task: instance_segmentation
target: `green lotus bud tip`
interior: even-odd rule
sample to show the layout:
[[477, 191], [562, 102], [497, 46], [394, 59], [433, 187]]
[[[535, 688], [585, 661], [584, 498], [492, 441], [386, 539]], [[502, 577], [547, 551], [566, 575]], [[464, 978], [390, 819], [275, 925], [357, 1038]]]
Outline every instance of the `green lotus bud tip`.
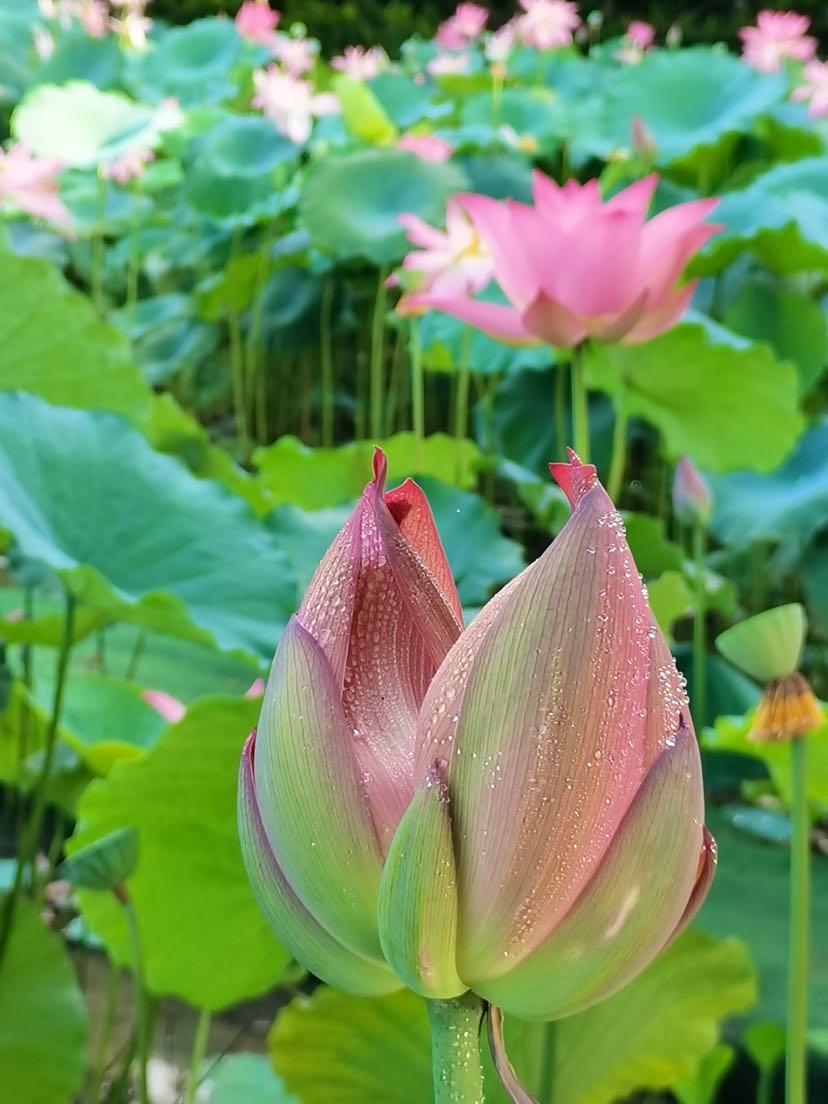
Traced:
[[762, 612], [732, 627], [717, 637], [716, 645], [724, 657], [762, 685], [785, 677], [797, 671], [807, 631], [807, 622], [804, 608], [797, 602]]

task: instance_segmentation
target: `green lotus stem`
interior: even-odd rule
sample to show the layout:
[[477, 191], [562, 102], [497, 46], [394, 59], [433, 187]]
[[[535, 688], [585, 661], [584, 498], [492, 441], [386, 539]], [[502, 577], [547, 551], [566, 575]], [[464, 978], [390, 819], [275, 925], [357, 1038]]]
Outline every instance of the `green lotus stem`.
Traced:
[[137, 1043], [138, 1073], [138, 1088], [140, 1104], [150, 1104], [148, 1085], [148, 1070], [150, 1039], [147, 1004], [144, 980], [144, 970], [140, 936], [135, 913], [131, 901], [124, 890], [115, 892], [122, 905], [129, 934], [132, 953], [134, 990], [135, 1024]]
[[103, 289], [104, 245], [103, 225], [106, 211], [106, 192], [107, 184], [105, 179], [99, 171], [97, 181], [97, 195], [95, 228], [91, 244], [91, 292], [93, 304], [99, 317], [104, 317]]
[[807, 1092], [807, 1043], [810, 941], [810, 823], [807, 788], [807, 736], [791, 740], [791, 806], [792, 826], [789, 905], [790, 915], [786, 1070], [786, 1104], [805, 1104]]
[[495, 129], [499, 127], [502, 107], [502, 99], [504, 83], [502, 69], [497, 66], [493, 68], [492, 83], [492, 125]]
[[575, 348], [573, 352], [571, 364], [571, 381], [573, 436], [574, 448], [582, 463], [589, 464], [590, 443], [588, 402], [583, 355], [581, 348]]
[[607, 488], [608, 493], [613, 502], [617, 503], [622, 490], [627, 458], [627, 436], [628, 418], [624, 409], [620, 405], [615, 408], [615, 419], [613, 433], [612, 451]]
[[541, 1024], [542, 1036], [540, 1077], [539, 1081], [540, 1097], [542, 1104], [552, 1104], [554, 1097], [556, 1025], [554, 1020]]
[[185, 1097], [185, 1104], [194, 1104], [200, 1080], [200, 1071], [206, 1055], [209, 1038], [211, 1022], [211, 1012], [206, 1009], [201, 1009], [194, 1038], [188, 1073]]
[[328, 277], [325, 284], [322, 298], [320, 314], [320, 355], [322, 376], [321, 401], [321, 432], [322, 444], [326, 447], [332, 447], [334, 438], [333, 432], [334, 416], [334, 375], [332, 333], [332, 312], [334, 289], [333, 277]]
[[760, 1069], [757, 1090], [757, 1099], [756, 1104], [772, 1104], [773, 1100], [773, 1081], [774, 1067]]
[[692, 653], [693, 659], [693, 684], [696, 726], [700, 735], [706, 720], [706, 678], [705, 645], [706, 609], [706, 583], [705, 572], [706, 532], [703, 523], [697, 522], [693, 528], [694, 596]]
[[66, 597], [63, 631], [57, 661], [51, 714], [45, 736], [42, 766], [35, 784], [31, 811], [25, 827], [18, 856], [12, 889], [5, 901], [0, 927], [0, 968], [3, 961], [16, 911], [18, 907], [23, 888], [24, 872], [27, 866], [33, 870], [45, 812], [48, 785], [50, 781], [61, 714], [69, 659], [72, 647], [76, 602], [74, 596], [67, 592]]
[[385, 317], [387, 302], [387, 291], [386, 287], [387, 271], [382, 266], [379, 271], [379, 275], [372, 318], [370, 370], [370, 409], [369, 428], [372, 438], [379, 440], [382, 436], [384, 387], [384, 349]]
[[103, 1017], [92, 1060], [90, 1066], [86, 1092], [84, 1098], [91, 1104], [99, 1104], [106, 1065], [106, 1060], [112, 1037], [117, 1007], [117, 1001], [120, 984], [120, 971], [107, 959], [108, 968]]
[[555, 440], [556, 455], [561, 457], [565, 455], [564, 451], [569, 441], [569, 436], [567, 429], [566, 409], [567, 401], [567, 365], [563, 362], [557, 362], [554, 367], [555, 379], [554, 418], [556, 441]]
[[135, 640], [125, 672], [124, 677], [127, 680], [132, 680], [136, 676], [139, 662], [143, 653], [146, 643], [146, 630], [140, 629], [137, 634]]
[[422, 354], [419, 337], [419, 331], [416, 319], [412, 319], [410, 329], [411, 383], [412, 407], [412, 427], [416, 436], [421, 440], [425, 435], [424, 398], [424, 377], [422, 361]]
[[230, 342], [230, 362], [234, 410], [237, 434], [241, 443], [243, 456], [247, 457], [249, 446], [245, 405], [244, 364], [243, 360], [240, 316], [236, 310], [231, 310], [228, 317], [228, 326]]
[[448, 1000], [427, 1000], [432, 1040], [432, 1061], [435, 1104], [485, 1104], [483, 1077], [479, 1043], [479, 1035], [483, 1014], [482, 1000], [469, 992], [461, 996]]
[[455, 476], [459, 483], [462, 471], [463, 444], [466, 438], [468, 430], [470, 371], [469, 364], [472, 336], [471, 327], [465, 326], [464, 331], [460, 359], [457, 369], [455, 401], [454, 433], [456, 450], [455, 457]]
[[242, 375], [242, 391], [251, 413], [255, 426], [255, 435], [258, 443], [267, 444], [267, 396], [264, 373], [264, 361], [261, 337], [262, 331], [264, 291], [270, 265], [269, 252], [270, 237], [268, 234], [259, 251], [250, 321], [245, 350], [246, 367]]

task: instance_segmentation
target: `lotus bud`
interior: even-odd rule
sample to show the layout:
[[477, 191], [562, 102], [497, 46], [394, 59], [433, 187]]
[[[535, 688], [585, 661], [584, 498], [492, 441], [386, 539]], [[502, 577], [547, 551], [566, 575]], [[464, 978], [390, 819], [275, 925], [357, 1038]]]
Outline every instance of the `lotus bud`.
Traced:
[[680, 523], [689, 526], [699, 524], [706, 528], [712, 509], [712, 500], [709, 488], [704, 478], [690, 459], [683, 456], [676, 466], [672, 492], [674, 511]]
[[717, 647], [728, 660], [758, 682], [766, 685], [748, 738], [759, 743], [791, 740], [808, 734], [824, 723], [823, 713], [807, 680], [798, 670], [807, 631], [807, 621], [804, 608], [796, 602], [760, 613], [728, 629], [717, 638]]
[[570, 463], [553, 465], [553, 474], [572, 505], [572, 517], [547, 551], [489, 602], [453, 646], [424, 697], [417, 732], [417, 793], [404, 815], [387, 857], [379, 893], [380, 938], [386, 958], [407, 986], [429, 998], [451, 998], [468, 989], [499, 1008], [520, 1017], [550, 1019], [572, 1014], [613, 993], [636, 975], [686, 926], [703, 900], [715, 868], [715, 844], [703, 825], [704, 804], [700, 759], [682, 679], [652, 615], [619, 516], [592, 468], [570, 453]]
[[383, 959], [377, 928], [377, 895], [384, 858], [398, 825], [415, 792], [415, 738], [418, 711], [432, 677], [461, 632], [462, 610], [428, 504], [421, 490], [411, 481], [385, 493], [386, 458], [377, 450], [372, 481], [320, 564], [300, 607], [282, 636], [265, 691], [258, 728], [244, 750], [240, 775], [239, 820], [243, 857], [260, 905], [283, 943], [304, 967], [336, 987], [358, 994], [375, 994], [401, 987]]

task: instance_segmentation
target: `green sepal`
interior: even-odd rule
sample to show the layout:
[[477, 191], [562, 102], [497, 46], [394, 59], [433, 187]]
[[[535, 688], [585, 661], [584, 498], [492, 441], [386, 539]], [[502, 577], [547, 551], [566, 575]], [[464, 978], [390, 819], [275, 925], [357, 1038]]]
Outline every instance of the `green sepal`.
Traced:
[[786, 677], [797, 671], [807, 631], [807, 622], [804, 608], [798, 603], [792, 603], [762, 612], [730, 628], [717, 637], [716, 644], [719, 650], [731, 663], [762, 684]]
[[400, 823], [386, 858], [380, 885], [378, 912], [381, 945], [385, 957], [401, 980], [416, 993], [430, 999], [447, 999], [459, 996], [468, 988], [459, 978], [456, 967], [457, 907], [456, 877], [449, 809], [448, 789], [438, 765], [434, 764], [412, 800]]

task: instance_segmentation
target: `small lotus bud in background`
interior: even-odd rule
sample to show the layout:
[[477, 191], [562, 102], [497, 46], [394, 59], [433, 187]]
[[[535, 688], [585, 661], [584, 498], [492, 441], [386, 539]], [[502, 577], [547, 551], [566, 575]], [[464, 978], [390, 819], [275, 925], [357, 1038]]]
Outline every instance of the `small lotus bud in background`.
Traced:
[[688, 526], [700, 524], [706, 528], [712, 509], [712, 499], [709, 488], [704, 478], [690, 459], [683, 456], [676, 466], [673, 485], [673, 505], [676, 516], [681, 523]]
[[658, 152], [654, 136], [651, 131], [639, 116], [633, 116], [631, 123], [631, 136], [633, 149], [637, 157], [649, 168], [655, 163]]

